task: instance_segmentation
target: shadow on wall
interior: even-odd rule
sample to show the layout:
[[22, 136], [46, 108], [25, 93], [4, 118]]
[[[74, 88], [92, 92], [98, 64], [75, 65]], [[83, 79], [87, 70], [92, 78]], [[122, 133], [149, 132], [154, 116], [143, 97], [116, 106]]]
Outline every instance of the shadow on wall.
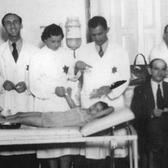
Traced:
[[8, 38], [6, 33], [2, 27], [0, 27], [0, 38], [1, 40], [0, 41], [7, 41]]

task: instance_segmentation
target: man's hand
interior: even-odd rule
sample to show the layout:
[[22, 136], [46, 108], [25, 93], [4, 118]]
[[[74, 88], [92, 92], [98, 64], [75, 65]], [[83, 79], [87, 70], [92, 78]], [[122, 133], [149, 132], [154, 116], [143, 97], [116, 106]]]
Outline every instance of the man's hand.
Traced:
[[108, 95], [111, 91], [110, 86], [103, 86], [98, 89], [94, 89], [90, 95], [90, 99], [96, 98], [100, 98], [105, 95]]
[[26, 88], [27, 89], [26, 83], [22, 81], [23, 82], [20, 82], [15, 85], [15, 89], [18, 93], [22, 93], [25, 92]]
[[60, 97], [65, 97], [66, 91], [64, 87], [56, 87], [55, 92], [56, 95]]
[[0, 124], [4, 124], [6, 121], [6, 120], [5, 116], [4, 116], [0, 114]]
[[7, 80], [3, 83], [3, 88], [8, 91], [10, 91], [16, 88], [15, 87], [15, 86], [11, 81]]
[[163, 111], [163, 112], [168, 113], [168, 108], [166, 106]]
[[81, 71], [82, 71], [82, 72], [88, 68], [92, 68], [93, 67], [89, 65], [82, 61], [77, 61], [75, 65], [75, 70], [76, 72]]
[[159, 109], [154, 109], [154, 111], [153, 111], [155, 116], [157, 117], [161, 116], [161, 115], [163, 112], [163, 110]]
[[67, 90], [66, 90], [68, 95], [71, 96], [72, 92], [72, 88], [68, 87]]

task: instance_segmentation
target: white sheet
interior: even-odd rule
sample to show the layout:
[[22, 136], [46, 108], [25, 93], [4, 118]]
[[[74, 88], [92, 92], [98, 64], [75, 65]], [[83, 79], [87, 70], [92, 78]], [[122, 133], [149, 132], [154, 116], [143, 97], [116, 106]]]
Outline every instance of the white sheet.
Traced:
[[128, 108], [123, 108], [121, 109], [116, 109], [115, 112], [107, 116], [100, 119], [95, 120], [87, 124], [81, 128], [81, 134], [84, 136], [88, 136], [95, 133], [109, 128], [120, 124], [131, 120], [134, 119], [134, 115], [132, 111]]

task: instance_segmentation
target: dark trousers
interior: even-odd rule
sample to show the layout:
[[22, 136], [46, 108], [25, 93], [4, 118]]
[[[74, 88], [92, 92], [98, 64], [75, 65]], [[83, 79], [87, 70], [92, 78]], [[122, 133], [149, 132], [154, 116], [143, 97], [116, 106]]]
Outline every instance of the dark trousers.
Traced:
[[114, 167], [117, 168], [129, 168], [129, 159], [127, 158], [114, 158], [116, 159], [108, 157], [107, 157], [104, 159], [97, 160], [93, 159], [88, 159], [83, 156], [75, 156], [73, 166], [73, 168], [112, 168], [114, 164]]
[[73, 160], [73, 168], [110, 168], [111, 162], [110, 157], [108, 157], [104, 159], [98, 159], [100, 160], [92, 159], [88, 159], [83, 156], [75, 156]]
[[153, 156], [153, 160], [154, 168], [167, 168], [168, 166], [168, 113], [167, 115], [166, 113], [161, 116], [156, 118], [151, 119], [148, 124], [147, 127], [147, 132], [148, 138], [147, 136], [148, 148], [151, 153], [152, 151]]
[[148, 161], [149, 159], [149, 151], [147, 147], [148, 146], [146, 138], [147, 134], [146, 136], [145, 132], [143, 132], [144, 134], [143, 136], [141, 133], [137, 132], [138, 134], [138, 144], [139, 160], [139, 168], [150, 168], [148, 167], [149, 165]]
[[36, 155], [34, 154], [26, 154], [24, 155], [16, 155], [4, 156], [0, 156], [0, 168], [38, 168], [39, 166], [38, 162], [36, 158]]

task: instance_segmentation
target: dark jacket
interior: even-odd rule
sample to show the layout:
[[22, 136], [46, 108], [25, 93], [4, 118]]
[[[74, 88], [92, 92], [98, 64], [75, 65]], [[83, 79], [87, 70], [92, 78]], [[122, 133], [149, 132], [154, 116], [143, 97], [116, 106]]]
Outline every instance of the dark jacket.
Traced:
[[[134, 89], [134, 94], [131, 105], [131, 108], [135, 115], [134, 125], [138, 132], [139, 131], [145, 131], [146, 127], [146, 125], [151, 118], [152, 113], [155, 107], [154, 97], [153, 94], [150, 80], [147, 81], [147, 82], [142, 85], [138, 86]], [[163, 86], [164, 102], [164, 106], [167, 107], [168, 107], [168, 84], [167, 82], [163, 82]]]

